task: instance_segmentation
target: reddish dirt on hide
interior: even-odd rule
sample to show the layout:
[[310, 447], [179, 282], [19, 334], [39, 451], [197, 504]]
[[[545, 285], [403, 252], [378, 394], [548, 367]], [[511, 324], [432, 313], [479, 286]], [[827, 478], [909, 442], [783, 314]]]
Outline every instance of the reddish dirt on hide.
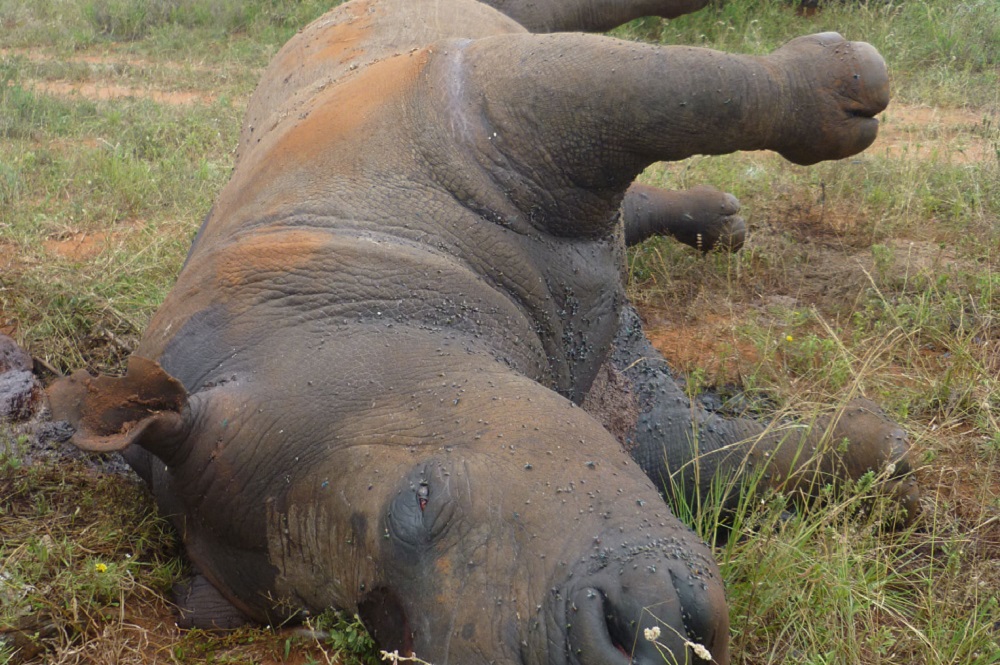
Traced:
[[357, 46], [371, 28], [373, 15], [370, 11], [370, 2], [352, 4], [349, 9], [352, 15], [351, 19], [323, 32], [323, 43], [319, 49], [312, 53], [311, 59], [341, 63], [351, 60], [356, 60], [365, 51]]
[[250, 277], [281, 272], [290, 272], [309, 263], [323, 245], [329, 241], [328, 234], [303, 230], [292, 230], [267, 233], [258, 233], [225, 249], [217, 267], [216, 279], [222, 284], [231, 287], [241, 285]]
[[[370, 65], [362, 75], [320, 93], [304, 109], [306, 116], [303, 120], [287, 130], [275, 145], [273, 158], [260, 160], [267, 165], [267, 171], [274, 171], [278, 165], [271, 159], [279, 159], [286, 163], [305, 162], [311, 165], [325, 157], [331, 144], [354, 140], [358, 137], [370, 135], [361, 129], [387, 101], [406, 93], [426, 64], [427, 56], [424, 51], [407, 56], [400, 56]], [[351, 117], [344, 117], [343, 108], [352, 109]]]
[[[265, 133], [254, 147], [254, 166], [237, 169], [235, 176], [220, 196], [219, 207], [236, 206], [227, 196], [236, 199], [241, 207], [253, 210], [255, 215], [274, 216], [308, 198], [318, 172], [329, 178], [334, 174], [350, 174], [371, 148], [369, 137], [392, 130], [391, 120], [376, 125], [372, 120], [381, 117], [376, 111], [388, 100], [404, 96], [426, 64], [427, 55], [424, 50], [370, 64], [361, 74], [319, 92], [281, 124]], [[353, 110], [347, 116], [341, 111], [345, 107]], [[398, 104], [389, 103], [388, 108], [398, 108]], [[214, 230], [226, 232], [217, 225]]]

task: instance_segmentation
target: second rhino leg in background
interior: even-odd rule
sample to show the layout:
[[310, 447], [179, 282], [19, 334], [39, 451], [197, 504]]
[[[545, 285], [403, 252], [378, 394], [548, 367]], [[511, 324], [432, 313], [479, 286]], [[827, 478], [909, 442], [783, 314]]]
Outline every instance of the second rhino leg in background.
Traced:
[[673, 18], [700, 10], [709, 4], [709, 0], [482, 0], [487, 4], [509, 16], [532, 32], [601, 32], [609, 30], [634, 19], [646, 16], [657, 16], [665, 18]]
[[[666, 361], [645, 336], [638, 314], [630, 305], [623, 310], [612, 353], [604, 370], [618, 375], [619, 387], [631, 392], [631, 419], [608, 426], [645, 472], [661, 487], [673, 505], [684, 504], [694, 511], [705, 501], [720, 499], [725, 510], [736, 509], [746, 482], [759, 480], [759, 486], [752, 491], [781, 490], [791, 495], [814, 497], [823, 486], [841, 480], [857, 480], [870, 471], [889, 475], [889, 492], [906, 513], [906, 521], [911, 521], [919, 512], [919, 491], [911, 473], [906, 434], [869, 399], [853, 399], [843, 410], [810, 423], [786, 425], [762, 423], [746, 417], [725, 418], [704, 408], [677, 384]], [[596, 415], [606, 422], [608, 414], [598, 407]]]
[[626, 243], [631, 246], [656, 235], [668, 235], [683, 243], [704, 252], [714, 250], [737, 251], [742, 247], [746, 237], [746, 225], [744, 219], [738, 215], [740, 204], [734, 196], [709, 186], [699, 185], [687, 190], [673, 191], [636, 183], [628, 190], [622, 204], [622, 214]]

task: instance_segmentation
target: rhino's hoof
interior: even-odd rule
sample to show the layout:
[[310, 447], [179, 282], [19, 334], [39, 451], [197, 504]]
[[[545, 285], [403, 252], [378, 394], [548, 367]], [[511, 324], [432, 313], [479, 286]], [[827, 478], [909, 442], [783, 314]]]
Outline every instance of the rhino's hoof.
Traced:
[[909, 444], [906, 432], [890, 419], [878, 405], [866, 398], [856, 398], [847, 405], [833, 432], [835, 441], [847, 440], [849, 444], [841, 454], [841, 462], [850, 477], [856, 480], [869, 471], [887, 475], [886, 489], [906, 515], [894, 521], [901, 527], [912, 523], [920, 513], [920, 491], [912, 472], [909, 456]]
[[741, 249], [746, 239], [747, 228], [745, 221], [738, 213], [741, 207], [737, 198], [731, 194], [706, 185], [698, 185], [683, 193], [683, 211], [679, 219], [671, 225], [670, 232], [678, 240], [703, 252], [720, 251], [734, 252]]
[[708, 237], [708, 246], [703, 248], [705, 252], [716, 250], [730, 252], [735, 252], [742, 248], [746, 239], [747, 229], [745, 221], [741, 216], [734, 216], [723, 218], [714, 237]]

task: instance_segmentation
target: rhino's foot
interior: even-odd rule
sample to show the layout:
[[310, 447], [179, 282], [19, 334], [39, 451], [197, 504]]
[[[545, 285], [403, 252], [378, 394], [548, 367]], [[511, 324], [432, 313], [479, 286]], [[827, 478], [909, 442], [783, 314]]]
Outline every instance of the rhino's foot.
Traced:
[[871, 45], [860, 42], [848, 42], [840, 34], [830, 32], [800, 37], [789, 42], [767, 57], [783, 73], [782, 96], [785, 101], [792, 102], [773, 116], [772, 138], [767, 145], [793, 163], [809, 166], [820, 161], [845, 158], [864, 150], [876, 139], [879, 125], [877, 117], [888, 105], [890, 92], [888, 72], [884, 60]]
[[808, 428], [804, 440], [778, 434], [768, 440], [752, 454], [758, 458], [762, 455], [767, 458], [769, 471], [765, 476], [772, 486], [809, 500], [817, 498], [819, 490], [826, 485], [861, 480], [872, 473], [880, 481], [879, 492], [894, 499], [900, 511], [888, 520], [898, 526], [910, 525], [920, 513], [920, 498], [918, 486], [912, 474], [906, 433], [874, 403], [864, 398], [857, 398], [848, 403], [842, 411], [821, 419]]
[[746, 222], [739, 214], [741, 204], [733, 195], [705, 185], [699, 185], [686, 191], [677, 219], [673, 222], [668, 230], [671, 235], [681, 242], [705, 252], [716, 250], [735, 252], [743, 246], [746, 238]]
[[627, 245], [633, 245], [655, 235], [668, 235], [685, 244], [705, 252], [716, 250], [736, 251], [743, 246], [746, 236], [746, 223], [739, 215], [740, 203], [733, 195], [705, 185], [700, 185], [685, 191], [670, 191], [644, 185], [635, 184], [630, 189], [623, 204], [623, 211]]
[[852, 480], [857, 480], [867, 473], [885, 474], [889, 493], [906, 513], [903, 524], [910, 524], [920, 513], [920, 496], [909, 458], [909, 445], [906, 432], [890, 419], [878, 405], [866, 398], [857, 398], [850, 402], [836, 421], [831, 433], [835, 452], [841, 467]]
[[234, 630], [251, 622], [248, 618], [219, 593], [203, 575], [197, 574], [186, 583], [175, 585], [173, 592], [178, 611], [178, 627], [186, 629], [195, 628], [216, 631]]

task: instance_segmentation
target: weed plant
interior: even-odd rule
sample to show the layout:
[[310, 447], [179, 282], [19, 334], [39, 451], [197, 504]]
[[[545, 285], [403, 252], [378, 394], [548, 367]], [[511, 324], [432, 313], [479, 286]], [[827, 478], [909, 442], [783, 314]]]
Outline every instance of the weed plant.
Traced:
[[[675, 360], [695, 387], [733, 392], [758, 416], [808, 419], [861, 393], [879, 402], [910, 432], [923, 495], [923, 517], [906, 530], [886, 529], [891, 513], [876, 476], [792, 510], [782, 495], [748, 491], [735, 514], [708, 500], [677, 511], [709, 539], [725, 520], [729, 537], [715, 548], [730, 589], [735, 663], [977, 664], [999, 663], [1000, 506], [997, 470], [1000, 440], [1000, 8], [994, 0], [826, 2], [816, 17], [799, 17], [784, 0], [720, 0], [702, 12], [670, 21], [643, 19], [615, 32], [621, 37], [761, 54], [800, 34], [829, 30], [873, 43], [888, 60], [895, 99], [882, 117], [883, 135], [865, 154], [803, 169], [764, 152], [688, 160], [649, 168], [643, 180], [674, 189], [708, 183], [741, 197], [751, 236], [739, 254], [703, 256], [666, 239], [651, 240], [629, 254], [630, 293], [640, 304], [654, 335], [707, 344], [708, 352]], [[117, 371], [172, 284], [191, 239], [230, 171], [243, 108], [261, 70], [284, 41], [330, 3], [271, 0], [0, 0], [0, 325], [51, 369]], [[24, 462], [15, 430], [2, 428], [0, 446], [0, 663], [279, 662], [297, 656], [307, 663], [372, 657], [352, 618], [321, 617], [306, 631], [249, 628], [224, 637], [175, 630], [166, 597], [185, 569], [177, 545], [140, 485], [78, 461]]]

